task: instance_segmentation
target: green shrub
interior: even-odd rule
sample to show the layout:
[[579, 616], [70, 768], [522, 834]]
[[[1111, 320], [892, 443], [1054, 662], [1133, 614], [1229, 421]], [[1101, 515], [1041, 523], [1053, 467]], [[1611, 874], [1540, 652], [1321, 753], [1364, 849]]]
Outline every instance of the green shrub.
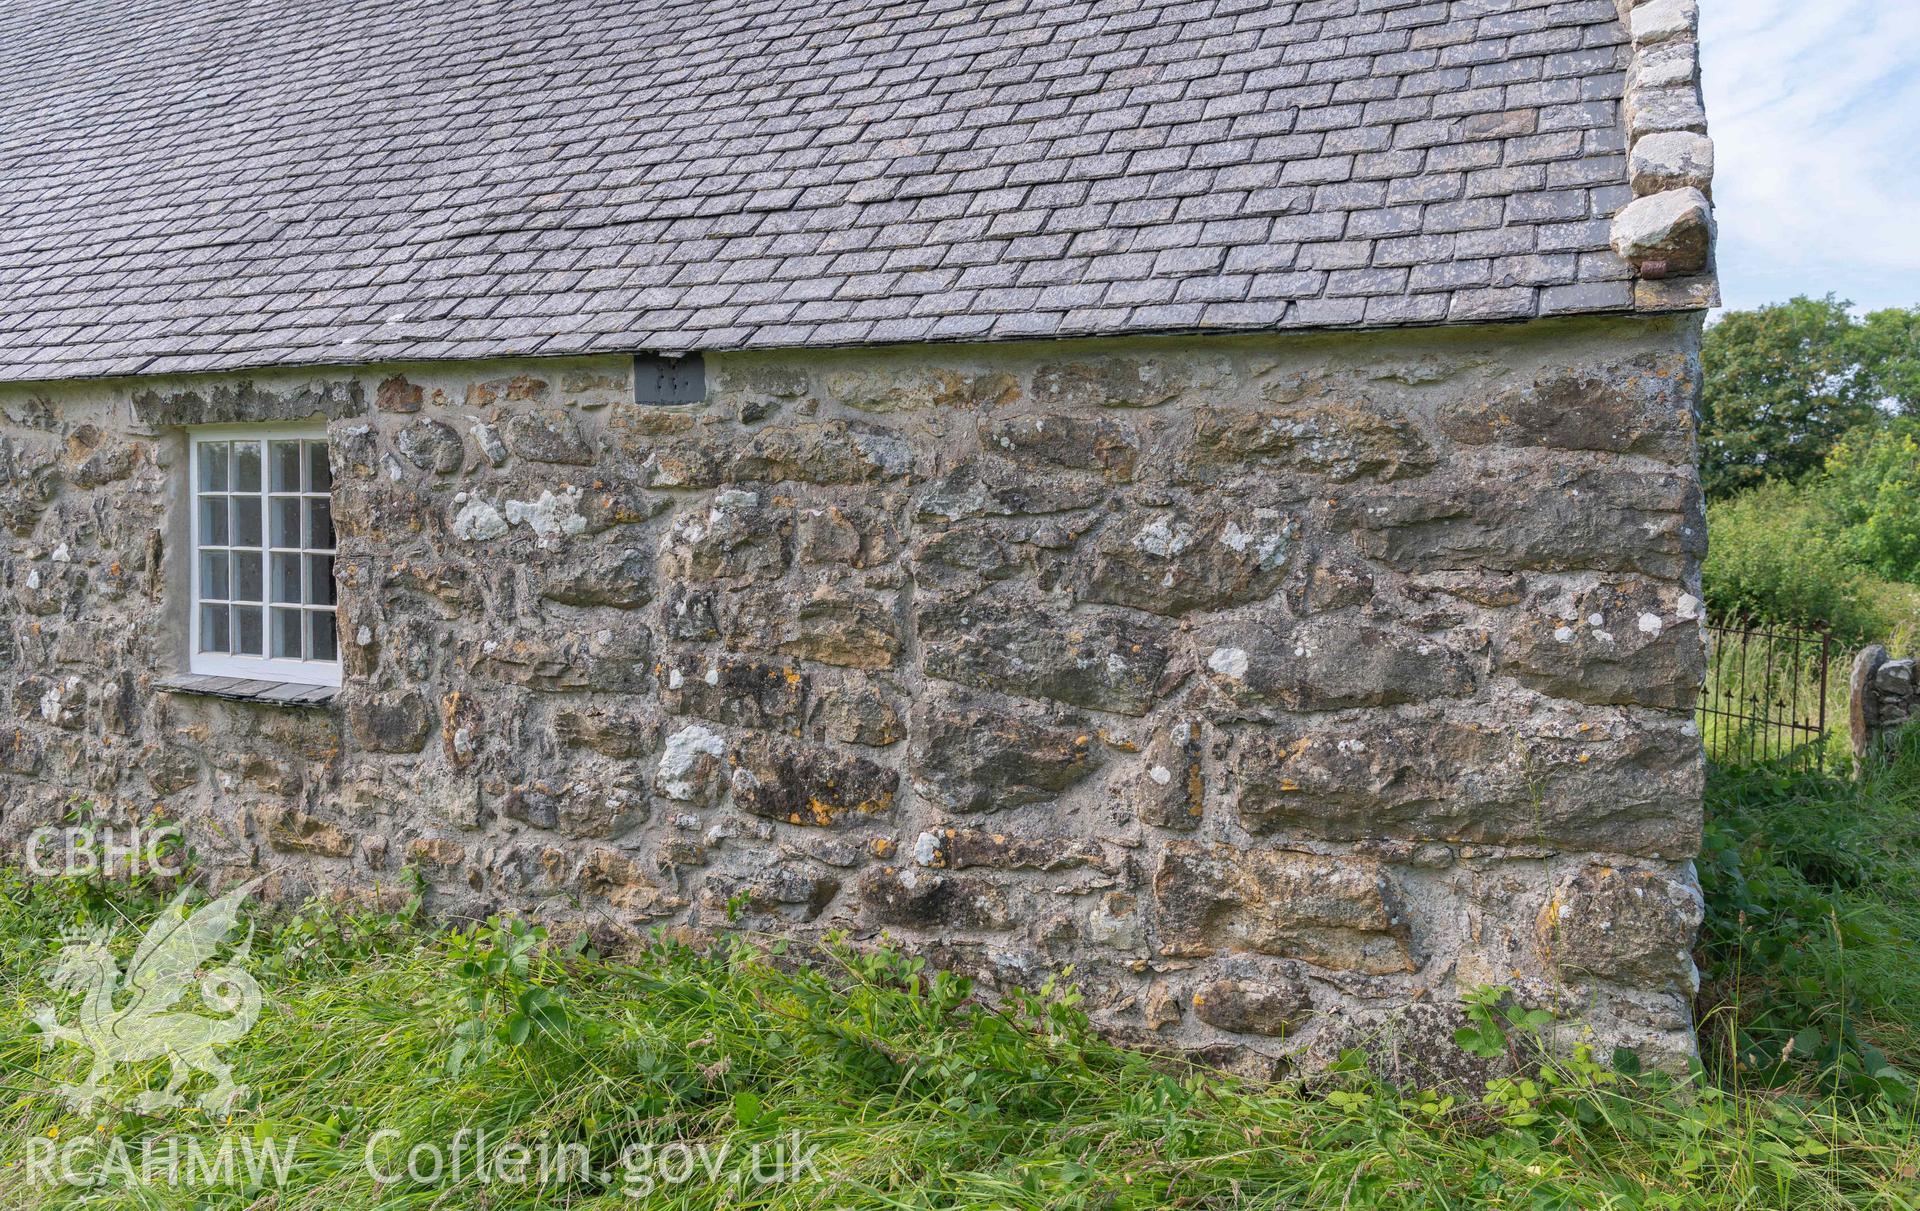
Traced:
[[1862, 585], [1863, 600], [1870, 614], [1891, 626], [1870, 638], [1885, 645], [1891, 654], [1902, 655], [1920, 650], [1920, 585], [1869, 578]]
[[1863, 779], [1765, 768], [1716, 769], [1708, 784], [1706, 833], [1699, 867], [1707, 911], [1699, 951], [1703, 977], [1703, 1052], [1724, 1076], [1777, 1084], [1811, 1079], [1849, 1096], [1909, 1099], [1920, 1039], [1920, 982], [1910, 957], [1920, 935], [1920, 736], [1916, 731], [1891, 763], [1869, 770]]
[[1747, 617], [1809, 627], [1831, 626], [1835, 634], [1852, 642], [1884, 636], [1892, 621], [1879, 614], [1868, 594], [1866, 580], [1847, 542], [1837, 533], [1831, 513], [1813, 491], [1784, 484], [1770, 484], [1708, 507], [1709, 547], [1703, 578], [1708, 609], [1717, 617]]
[[1828, 455], [1825, 472], [1818, 482], [1817, 491], [1832, 512], [1851, 560], [1892, 581], [1920, 582], [1920, 418], [1899, 418], [1882, 427], [1856, 430], [1839, 441]]

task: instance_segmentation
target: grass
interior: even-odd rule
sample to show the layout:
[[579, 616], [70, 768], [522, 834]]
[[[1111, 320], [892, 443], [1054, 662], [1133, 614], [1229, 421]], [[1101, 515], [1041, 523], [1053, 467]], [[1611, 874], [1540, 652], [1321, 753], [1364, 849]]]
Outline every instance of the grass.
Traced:
[[1701, 948], [1706, 980], [1702, 998], [1703, 1042], [1709, 1060], [1750, 1080], [1801, 1079], [1810, 1063], [1835, 1089], [1866, 1091], [1880, 1069], [1891, 1066], [1911, 1072], [1920, 1064], [1920, 975], [1915, 951], [1920, 942], [1920, 729], [1913, 730], [1895, 760], [1873, 766], [1864, 777], [1763, 767], [1715, 770], [1710, 782], [1707, 831], [1700, 867], [1709, 910]]
[[[80, 1076], [81, 1052], [44, 1049], [29, 1024], [65, 928], [153, 915], [160, 902], [91, 883], [0, 879], [0, 995], [0, 1208], [607, 1208], [616, 1207], [1083, 1208], [1920, 1208], [1920, 1128], [1904, 1078], [1920, 1041], [1920, 978], [1912, 959], [1920, 928], [1920, 745], [1861, 784], [1813, 775], [1715, 771], [1704, 873], [1711, 919], [1702, 947], [1707, 1067], [1688, 1080], [1630, 1079], [1578, 1059], [1494, 1088], [1490, 1100], [1384, 1087], [1355, 1069], [1303, 1086], [1257, 1089], [1115, 1048], [1093, 1036], [1067, 989], [988, 1007], [959, 981], [897, 956], [829, 948], [804, 957], [742, 939], [702, 953], [666, 941], [617, 957], [555, 946], [513, 921], [448, 935], [406, 914], [311, 909], [264, 925], [247, 962], [271, 1001], [258, 1026], [227, 1053], [253, 1096], [229, 1121], [194, 1113], [72, 1112], [50, 1089]], [[496, 1159], [504, 1142], [579, 1146], [602, 1177], [535, 1183], [406, 1179], [407, 1154], [418, 1143], [449, 1150], [461, 1130], [485, 1129]], [[116, 1146], [137, 1161], [142, 1142], [191, 1139], [211, 1154], [221, 1139], [293, 1146], [284, 1182], [156, 1183], [101, 1166]], [[697, 1167], [685, 1182], [624, 1186], [623, 1151], [675, 1143], [730, 1150], [714, 1176]], [[29, 1179], [28, 1149], [88, 1139], [78, 1172], [108, 1180], [95, 1190]], [[746, 1156], [796, 1138], [813, 1163], [802, 1182], [740, 1181]], [[124, 927], [114, 950], [124, 960], [139, 929]], [[677, 1177], [679, 1152], [653, 1154]]]

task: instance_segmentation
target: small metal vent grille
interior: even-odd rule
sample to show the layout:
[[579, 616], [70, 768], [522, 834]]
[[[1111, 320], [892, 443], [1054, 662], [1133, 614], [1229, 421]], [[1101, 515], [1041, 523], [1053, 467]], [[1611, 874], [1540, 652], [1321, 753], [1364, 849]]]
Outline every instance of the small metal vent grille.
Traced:
[[674, 358], [652, 355], [635, 356], [634, 381], [635, 403], [649, 405], [666, 405], [700, 403], [706, 399], [706, 382], [703, 356], [697, 354]]

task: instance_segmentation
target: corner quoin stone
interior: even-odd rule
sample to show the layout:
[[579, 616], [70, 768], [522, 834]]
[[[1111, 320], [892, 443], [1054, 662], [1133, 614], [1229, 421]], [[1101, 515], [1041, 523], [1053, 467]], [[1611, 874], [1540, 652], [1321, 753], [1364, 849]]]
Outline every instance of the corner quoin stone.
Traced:
[[1711, 203], [1698, 188], [1687, 186], [1635, 199], [1613, 221], [1611, 241], [1616, 253], [1646, 273], [1650, 267], [1658, 267], [1655, 276], [1698, 272], [1707, 266], [1712, 246], [1714, 230]]
[[1678, 987], [1691, 994], [1699, 979], [1690, 951], [1705, 908], [1698, 888], [1655, 871], [1590, 866], [1562, 880], [1542, 913], [1539, 924], [1540, 947], [1557, 970], [1576, 977], [1590, 977], [1642, 988]]
[[1651, 133], [1635, 141], [1629, 156], [1630, 187], [1637, 198], [1693, 187], [1709, 197], [1715, 166], [1713, 141], [1707, 136], [1693, 132], [1676, 131]]

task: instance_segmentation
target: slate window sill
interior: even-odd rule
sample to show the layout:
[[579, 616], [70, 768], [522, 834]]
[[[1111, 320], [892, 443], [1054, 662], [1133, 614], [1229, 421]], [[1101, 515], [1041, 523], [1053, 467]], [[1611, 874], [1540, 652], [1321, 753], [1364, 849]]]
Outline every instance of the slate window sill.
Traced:
[[164, 678], [155, 683], [155, 689], [168, 693], [210, 697], [266, 705], [311, 708], [324, 707], [339, 693], [339, 687], [240, 678], [197, 675], [183, 675]]

